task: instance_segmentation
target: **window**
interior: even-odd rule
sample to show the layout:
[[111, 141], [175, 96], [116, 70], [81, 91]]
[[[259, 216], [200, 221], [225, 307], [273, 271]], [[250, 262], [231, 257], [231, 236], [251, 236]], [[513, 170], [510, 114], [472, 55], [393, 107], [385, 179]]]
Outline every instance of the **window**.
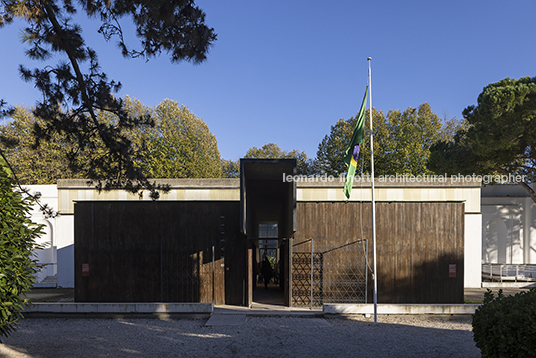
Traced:
[[[273, 257], [277, 257], [277, 248], [278, 240], [277, 242], [278, 232], [278, 223], [267, 223], [265, 224], [259, 224], [259, 246], [261, 258], [265, 255]], [[269, 240], [274, 239], [276, 240]]]

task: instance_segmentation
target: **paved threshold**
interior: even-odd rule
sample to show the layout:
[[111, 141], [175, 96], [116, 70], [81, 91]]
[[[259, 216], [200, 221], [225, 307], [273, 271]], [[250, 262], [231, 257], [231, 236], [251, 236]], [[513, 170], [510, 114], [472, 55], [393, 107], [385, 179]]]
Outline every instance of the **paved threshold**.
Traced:
[[248, 316], [282, 316], [305, 317], [323, 317], [322, 307], [314, 308], [313, 310], [306, 308], [294, 308], [277, 305], [259, 304], [254, 303], [251, 308], [242, 306], [219, 305], [214, 307], [214, 314], [228, 315], [229, 314], [244, 314]]

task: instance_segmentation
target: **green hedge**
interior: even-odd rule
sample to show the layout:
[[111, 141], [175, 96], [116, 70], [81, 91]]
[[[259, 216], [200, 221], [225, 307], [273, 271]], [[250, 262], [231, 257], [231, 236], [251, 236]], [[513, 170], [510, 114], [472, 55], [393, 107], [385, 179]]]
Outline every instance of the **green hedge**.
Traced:
[[38, 269], [37, 261], [33, 259], [33, 251], [38, 247], [35, 242], [36, 238], [43, 233], [42, 226], [32, 223], [29, 217], [29, 213], [32, 203], [32, 199], [23, 195], [15, 189], [14, 182], [0, 165], [0, 336], [7, 336], [15, 330], [15, 325], [22, 316], [21, 312], [28, 300], [22, 297], [31, 287], [34, 281], [34, 276]]
[[525, 291], [512, 296], [505, 296], [500, 289], [496, 298], [488, 288], [483, 304], [476, 311], [472, 320], [474, 340], [481, 351], [482, 357], [536, 357], [536, 289], [534, 288], [529, 291]]

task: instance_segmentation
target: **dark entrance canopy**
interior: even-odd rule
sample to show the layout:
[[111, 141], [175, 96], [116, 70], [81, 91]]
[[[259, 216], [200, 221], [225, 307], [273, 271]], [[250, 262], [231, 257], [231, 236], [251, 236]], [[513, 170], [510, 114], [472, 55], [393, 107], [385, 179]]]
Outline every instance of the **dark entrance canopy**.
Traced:
[[277, 224], [277, 239], [290, 238], [296, 230], [296, 182], [290, 179], [296, 175], [296, 159], [240, 159], [241, 169], [240, 192], [241, 204], [241, 232], [250, 239], [259, 239], [259, 224]]

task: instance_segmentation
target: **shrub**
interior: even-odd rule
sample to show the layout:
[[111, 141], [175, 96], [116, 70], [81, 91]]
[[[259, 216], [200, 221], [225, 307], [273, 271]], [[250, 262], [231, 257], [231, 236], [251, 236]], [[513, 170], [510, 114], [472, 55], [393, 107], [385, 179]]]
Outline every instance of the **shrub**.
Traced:
[[15, 324], [23, 317], [21, 312], [28, 301], [23, 295], [32, 287], [38, 267], [33, 257], [33, 250], [37, 248], [35, 240], [42, 232], [42, 225], [33, 224], [29, 218], [29, 213], [33, 200], [29, 197], [23, 196], [20, 191], [14, 190], [14, 182], [0, 165], [0, 336], [7, 336], [15, 330]]
[[500, 289], [496, 298], [488, 288], [483, 303], [476, 311], [472, 321], [474, 340], [481, 351], [482, 357], [536, 357], [536, 289], [534, 288], [529, 291], [522, 292], [512, 296], [505, 296]]

